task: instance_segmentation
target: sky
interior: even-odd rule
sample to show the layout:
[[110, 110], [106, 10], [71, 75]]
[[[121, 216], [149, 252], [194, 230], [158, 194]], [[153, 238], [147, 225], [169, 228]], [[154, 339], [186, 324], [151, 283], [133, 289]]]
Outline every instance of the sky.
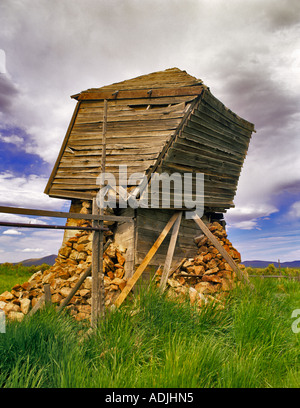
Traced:
[[[228, 211], [225, 216], [229, 238], [242, 255], [242, 260], [290, 261], [300, 259], [300, 32], [300, 0], [37, 0], [1, 0], [0, 8], [0, 205], [68, 211], [71, 201], [50, 198], [43, 193], [75, 107], [75, 102], [69, 96], [90, 88], [99, 87], [160, 70], [177, 67], [202, 80], [216, 97], [237, 114], [256, 125], [241, 174], [235, 199], [235, 208]], [[0, 262], [16, 262], [29, 258], [37, 258], [57, 252], [61, 244], [63, 232], [50, 230], [30, 230], [0, 227]], [[62, 223], [58, 220], [0, 214], [0, 220], [45, 223]]]

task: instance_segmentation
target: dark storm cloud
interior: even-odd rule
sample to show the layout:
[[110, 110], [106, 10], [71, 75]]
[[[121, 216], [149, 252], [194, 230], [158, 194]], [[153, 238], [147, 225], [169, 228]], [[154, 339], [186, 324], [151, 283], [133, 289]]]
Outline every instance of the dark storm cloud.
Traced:
[[230, 92], [232, 103], [235, 107], [237, 111], [245, 112], [249, 120], [255, 122], [256, 130], [261, 130], [265, 128], [272, 128], [273, 131], [283, 129], [299, 113], [300, 103], [299, 96], [284, 87], [276, 79], [272, 79], [270, 71], [258, 66], [254, 69], [244, 69], [243, 72], [238, 72], [234, 76], [234, 70], [231, 78], [226, 78], [226, 91]]
[[300, 4], [299, 0], [289, 0], [273, 1], [267, 1], [265, 5], [262, 1], [261, 8], [262, 12], [268, 24], [271, 29], [276, 30], [288, 28], [294, 25], [299, 25], [300, 8]]
[[0, 74], [0, 112], [7, 114], [11, 113], [11, 110], [14, 103], [15, 98], [18, 96], [19, 92], [16, 85], [9, 79], [8, 75], [4, 74]]

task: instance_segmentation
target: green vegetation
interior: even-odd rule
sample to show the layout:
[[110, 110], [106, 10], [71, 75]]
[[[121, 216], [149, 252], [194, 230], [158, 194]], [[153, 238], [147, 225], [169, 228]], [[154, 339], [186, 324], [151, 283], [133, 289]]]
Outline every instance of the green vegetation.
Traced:
[[25, 282], [29, 279], [31, 275], [38, 271], [43, 271], [50, 268], [50, 266], [46, 264], [36, 266], [32, 266], [28, 267], [24, 266], [20, 263], [15, 265], [11, 263], [4, 263], [0, 265], [0, 294], [6, 291], [10, 291], [13, 286], [17, 284], [21, 284]]
[[152, 289], [135, 298], [134, 304], [128, 302], [109, 314], [99, 327], [90, 336], [82, 337], [88, 326], [77, 322], [65, 312], [58, 315], [53, 308], [42, 311], [20, 323], [14, 322], [8, 323], [6, 333], [0, 335], [0, 387], [87, 387], [142, 387], [188, 387], [281, 387], [300, 387], [300, 334], [293, 333], [291, 315], [293, 310], [300, 307], [300, 282], [284, 279], [261, 280], [254, 278], [255, 292], [245, 287], [236, 288], [227, 298], [224, 310], [211, 305], [203, 308], [200, 312], [188, 303], [180, 303], [172, 300]]
[[251, 275], [278, 275], [295, 277], [300, 276], [300, 269], [298, 268], [289, 268], [289, 267], [277, 269], [274, 265], [275, 264], [270, 264], [265, 268], [259, 268], [247, 267], [245, 268], [248, 274]]

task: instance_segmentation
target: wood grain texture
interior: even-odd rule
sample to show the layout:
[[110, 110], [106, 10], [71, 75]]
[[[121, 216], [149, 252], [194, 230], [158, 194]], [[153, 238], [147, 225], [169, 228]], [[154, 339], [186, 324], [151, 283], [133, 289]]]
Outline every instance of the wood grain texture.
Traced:
[[143, 261], [139, 266], [133, 275], [128, 281], [125, 287], [117, 299], [116, 298], [115, 304], [118, 308], [121, 305], [141, 275], [155, 254], [157, 250], [174, 224], [179, 215], [177, 212], [171, 218], [160, 234], [158, 238], [153, 245], [147, 254]]
[[170, 242], [162, 274], [159, 288], [162, 293], [165, 289], [171, 266], [175, 249], [181, 221], [182, 217], [182, 212], [180, 212], [174, 224], [171, 235]]

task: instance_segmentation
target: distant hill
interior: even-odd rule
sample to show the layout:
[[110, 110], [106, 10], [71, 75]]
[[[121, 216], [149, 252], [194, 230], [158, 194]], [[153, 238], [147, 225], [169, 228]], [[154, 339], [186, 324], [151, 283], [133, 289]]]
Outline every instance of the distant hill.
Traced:
[[35, 265], [33, 266], [41, 265], [44, 263], [50, 265], [54, 265], [55, 261], [55, 260], [57, 257], [58, 256], [53, 254], [40, 258], [33, 258], [24, 260], [17, 263], [22, 263], [24, 267], [25, 266], [30, 266]]
[[[275, 267], [278, 268], [278, 262], [270, 261], [263, 261], [257, 260], [254, 260], [250, 261], [244, 261], [241, 263], [247, 267], [261, 268], [265, 268], [270, 264], [274, 264]], [[290, 268], [300, 268], [300, 260], [295, 260], [297, 261], [285, 262], [280, 262], [280, 266], [283, 268], [289, 267]]]
[[[40, 265], [44, 263], [50, 265], [54, 265], [57, 255], [52, 254], [41, 258], [33, 258], [24, 260], [17, 263], [21, 263], [25, 266], [30, 266], [34, 265], [35, 266]], [[261, 268], [265, 268], [269, 265], [273, 263], [276, 268], [278, 268], [278, 262], [272, 261], [251, 260], [249, 261], [242, 261], [242, 264], [248, 267]], [[300, 268], [300, 260], [296, 260], [296, 261], [285, 262], [281, 262], [280, 265], [283, 268], [289, 267], [290, 268]]]

